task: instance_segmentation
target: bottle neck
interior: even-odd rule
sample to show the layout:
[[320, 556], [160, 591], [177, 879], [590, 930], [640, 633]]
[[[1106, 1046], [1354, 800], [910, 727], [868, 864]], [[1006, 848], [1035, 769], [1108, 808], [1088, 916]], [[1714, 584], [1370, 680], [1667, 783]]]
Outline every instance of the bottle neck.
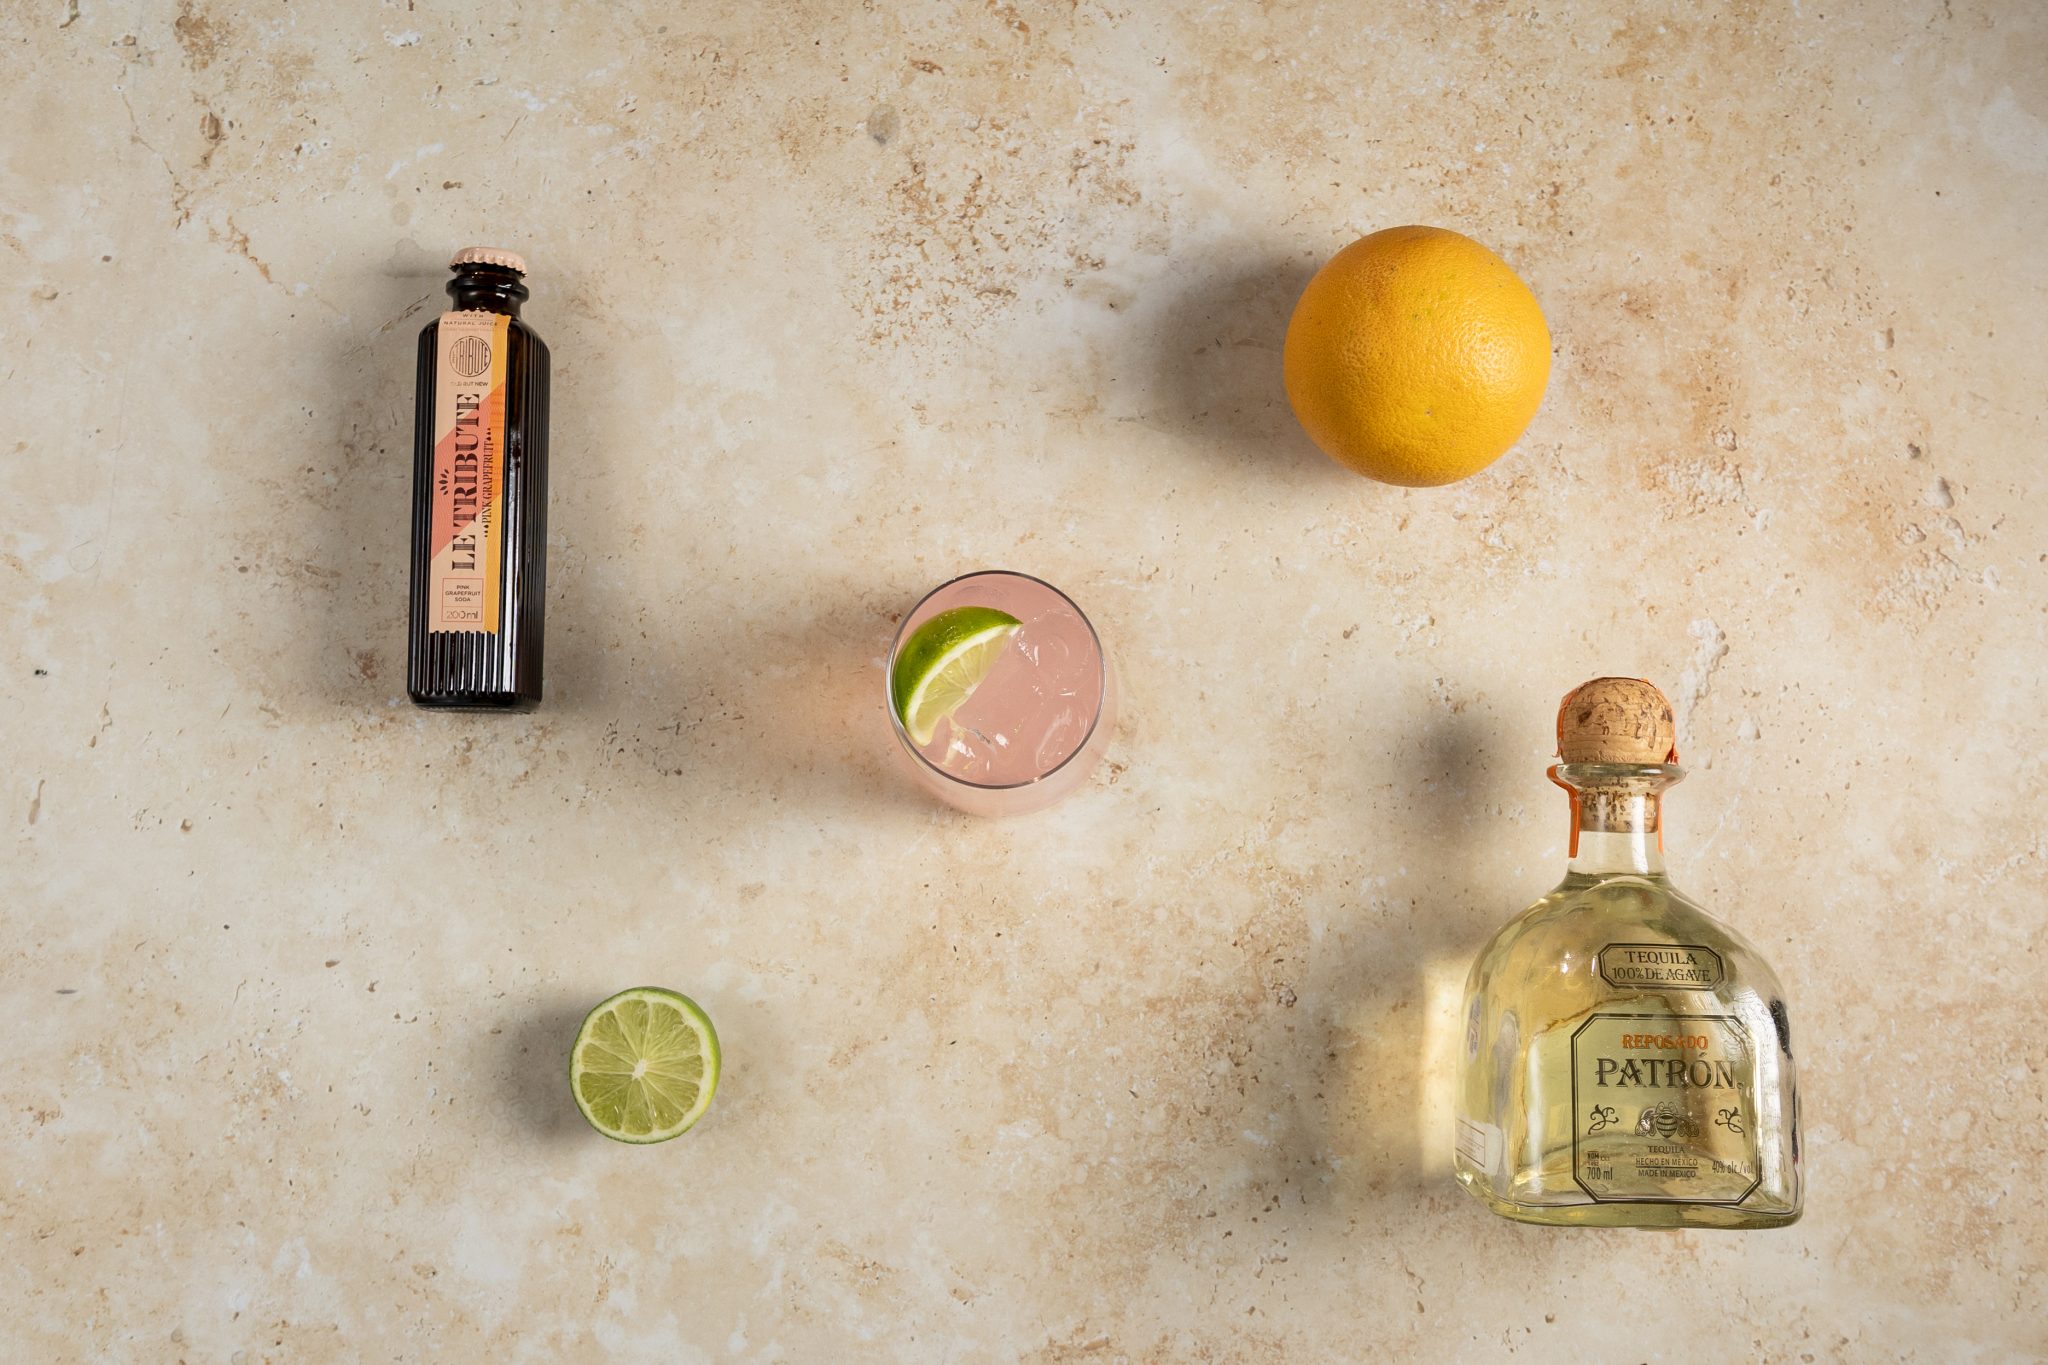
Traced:
[[1665, 869], [1661, 830], [1661, 794], [1683, 775], [1675, 765], [1603, 765], [1558, 765], [1550, 770], [1551, 779], [1571, 796], [1570, 874], [1577, 876], [1662, 875]]
[[1600, 828], [1589, 828], [1584, 819], [1585, 801], [1575, 802], [1573, 845], [1568, 871], [1577, 875], [1600, 876], [1627, 874], [1651, 875], [1664, 873], [1658, 797], [1637, 798], [1641, 808], [1622, 820]]
[[457, 310], [482, 311], [518, 317], [522, 302], [530, 296], [519, 273], [502, 267], [479, 263], [460, 265], [445, 287]]

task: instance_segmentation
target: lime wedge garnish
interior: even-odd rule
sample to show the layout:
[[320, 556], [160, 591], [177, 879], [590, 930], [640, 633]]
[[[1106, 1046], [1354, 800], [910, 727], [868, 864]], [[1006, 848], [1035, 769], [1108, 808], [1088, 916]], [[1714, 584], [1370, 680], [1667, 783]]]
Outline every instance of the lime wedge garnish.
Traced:
[[891, 678], [891, 696], [898, 716], [914, 743], [921, 747], [930, 743], [940, 721], [956, 712], [987, 677], [1022, 623], [1018, 618], [993, 608], [965, 606], [943, 612], [922, 623], [898, 651]]
[[570, 1078], [575, 1100], [584, 1117], [603, 1135], [626, 1143], [645, 1144], [669, 1140], [690, 1128], [708, 1108], [719, 1078], [721, 1057], [717, 1035], [706, 1013], [685, 995], [659, 988], [634, 988], [603, 1001], [586, 1016], [571, 1051]]

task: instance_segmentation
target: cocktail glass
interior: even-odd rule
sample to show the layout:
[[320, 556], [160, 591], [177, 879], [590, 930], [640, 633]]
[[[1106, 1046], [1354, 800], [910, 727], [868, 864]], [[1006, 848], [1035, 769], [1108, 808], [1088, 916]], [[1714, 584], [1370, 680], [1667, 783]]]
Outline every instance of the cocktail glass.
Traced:
[[1019, 814], [1044, 808], [1080, 787], [1098, 762], [1114, 727], [1114, 678], [1107, 656], [1093, 625], [1068, 596], [1038, 578], [1010, 572], [982, 571], [958, 577], [933, 590], [905, 617], [892, 644], [884, 679], [885, 696], [900, 652], [922, 623], [953, 608], [976, 606], [1006, 612], [1023, 623], [982, 683], [950, 717], [940, 721], [930, 743], [919, 746], [907, 730], [892, 699], [885, 701], [897, 742], [919, 784], [946, 803], [978, 816]]

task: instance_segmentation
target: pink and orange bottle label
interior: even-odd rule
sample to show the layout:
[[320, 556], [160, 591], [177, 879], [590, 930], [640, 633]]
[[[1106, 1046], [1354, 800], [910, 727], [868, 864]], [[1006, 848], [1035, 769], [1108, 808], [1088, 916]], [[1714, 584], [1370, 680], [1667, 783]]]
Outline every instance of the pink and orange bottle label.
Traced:
[[503, 535], [501, 512], [506, 427], [505, 388], [509, 317], [485, 311], [451, 311], [440, 316], [437, 332], [429, 610], [429, 630], [496, 634], [500, 626]]

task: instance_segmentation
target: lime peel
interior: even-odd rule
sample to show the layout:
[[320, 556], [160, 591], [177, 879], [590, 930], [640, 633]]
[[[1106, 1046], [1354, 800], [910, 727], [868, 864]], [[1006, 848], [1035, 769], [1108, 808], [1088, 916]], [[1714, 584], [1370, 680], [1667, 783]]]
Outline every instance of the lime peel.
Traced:
[[994, 608], [965, 606], [943, 612], [922, 623], [898, 650], [891, 678], [891, 694], [897, 717], [917, 747], [930, 744], [940, 722], [959, 710], [988, 676], [1023, 623], [1017, 618]]
[[605, 1136], [624, 1143], [648, 1144], [666, 1141], [688, 1130], [706, 1112], [715, 1092], [721, 1068], [721, 1053], [717, 1035], [707, 1014], [689, 997], [662, 988], [644, 987], [625, 990], [596, 1005], [584, 1019], [571, 1050], [569, 1072], [572, 1093], [587, 1122]]

